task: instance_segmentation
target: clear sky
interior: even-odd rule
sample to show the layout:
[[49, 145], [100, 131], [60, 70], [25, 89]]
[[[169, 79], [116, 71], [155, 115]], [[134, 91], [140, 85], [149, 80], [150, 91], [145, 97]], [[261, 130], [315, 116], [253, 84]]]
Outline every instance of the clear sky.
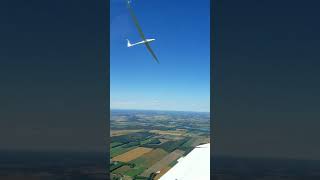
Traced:
[[161, 64], [156, 63], [144, 45], [131, 48], [126, 47], [126, 41], [127, 37], [133, 43], [141, 40], [130, 16], [124, 0], [113, 0], [111, 3], [111, 28], [110, 49], [111, 57], [110, 61], [111, 81], [110, 87], [111, 109], [142, 109], [165, 110], [200, 111], [209, 111], [210, 103], [210, 0], [204, 0], [200, 1], [192, 0], [185, 1], [177, 0], [164, 1], [148, 0], [133, 0], [132, 6], [143, 30], [147, 38], [153, 38], [157, 39], [151, 45]]

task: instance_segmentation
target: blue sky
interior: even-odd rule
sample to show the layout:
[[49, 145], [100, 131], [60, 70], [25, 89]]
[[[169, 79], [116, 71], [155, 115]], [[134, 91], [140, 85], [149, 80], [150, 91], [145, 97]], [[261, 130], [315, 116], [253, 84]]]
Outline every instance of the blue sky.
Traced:
[[151, 45], [161, 64], [157, 64], [144, 46], [136, 46], [132, 48], [126, 48], [126, 41], [127, 37], [131, 42], [136, 42], [141, 40], [129, 14], [124, 0], [113, 0], [111, 3], [111, 35], [110, 39], [111, 53], [110, 63], [111, 77], [111, 109], [142, 109], [165, 110], [198, 111], [209, 111], [210, 101], [210, 0], [204, 0], [200, 1], [192, 0], [185, 1], [177, 0], [164, 1], [148, 0], [133, 0], [132, 6], [143, 30], [147, 38], [155, 38], [156, 40]]

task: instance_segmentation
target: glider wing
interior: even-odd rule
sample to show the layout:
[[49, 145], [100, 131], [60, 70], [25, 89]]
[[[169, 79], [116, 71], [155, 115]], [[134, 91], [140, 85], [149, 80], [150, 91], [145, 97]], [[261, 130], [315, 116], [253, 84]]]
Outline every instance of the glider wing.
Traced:
[[130, 1], [128, 1], [127, 4], [130, 14], [134, 22], [135, 26], [136, 26], [139, 33], [139, 34], [143, 40], [144, 41], [146, 41], [146, 42], [144, 43], [146, 46], [148, 50], [157, 62], [158, 63], [159, 63], [158, 59], [154, 52], [151, 48], [149, 44], [149, 42], [147, 42], [146, 39], [144, 34], [142, 30], [134, 13], [133, 10], [130, 5]]

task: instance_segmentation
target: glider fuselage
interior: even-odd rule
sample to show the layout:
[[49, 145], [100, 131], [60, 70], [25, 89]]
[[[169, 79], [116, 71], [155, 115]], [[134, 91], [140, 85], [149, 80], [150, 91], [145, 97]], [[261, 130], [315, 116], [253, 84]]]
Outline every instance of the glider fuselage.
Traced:
[[148, 43], [153, 41], [156, 39], [148, 39], [135, 43], [131, 44], [129, 40], [127, 40], [128, 42], [127, 46], [130, 47], [140, 44], [144, 44], [148, 42]]

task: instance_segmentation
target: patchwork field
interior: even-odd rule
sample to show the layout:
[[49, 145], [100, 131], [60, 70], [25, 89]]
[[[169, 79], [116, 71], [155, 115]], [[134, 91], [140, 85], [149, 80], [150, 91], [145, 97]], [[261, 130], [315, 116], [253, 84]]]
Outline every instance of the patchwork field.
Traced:
[[151, 173], [159, 171], [161, 172], [162, 170], [163, 169], [167, 167], [174, 161], [181, 157], [184, 153], [184, 151], [179, 150], [175, 150], [161, 159], [161, 160], [154, 164], [140, 175], [142, 176], [149, 177]]
[[133, 160], [153, 150], [152, 148], [137, 147], [137, 148], [131, 150], [127, 152], [117, 156], [111, 159], [114, 161], [128, 162]]
[[173, 141], [169, 141], [164, 143], [158, 144], [147, 144], [143, 145], [144, 147], [155, 148], [160, 148], [166, 151], [167, 152], [171, 152], [182, 146], [183, 144], [189, 140], [189, 138], [186, 138], [182, 139]]
[[138, 158], [131, 162], [133, 163], [140, 167], [142, 167], [147, 168], [151, 166], [155, 163], [159, 161], [165, 156], [168, 154], [167, 152], [162, 149], [158, 148], [159, 149], [155, 149], [150, 152], [149, 152]]
[[161, 144], [161, 141], [159, 139], [155, 138], [151, 138], [147, 139], [143, 141], [140, 142], [140, 145], [151, 144]]
[[145, 131], [143, 130], [112, 130], [111, 133], [111, 138], [113, 136], [117, 136], [126, 135], [132, 133]]
[[[177, 159], [186, 155], [196, 146], [210, 141], [209, 136], [209, 117], [207, 113], [201, 113], [148, 111], [141, 111], [113, 110], [110, 124], [111, 128], [110, 165], [111, 180], [130, 180], [147, 179], [151, 180], [158, 179], [177, 163]], [[158, 170], [161, 172], [157, 174]]]
[[192, 138], [183, 145], [184, 146], [189, 147], [187, 146], [194, 147], [195, 147], [201, 144], [209, 143], [210, 141], [210, 139], [206, 137], [194, 137]]

